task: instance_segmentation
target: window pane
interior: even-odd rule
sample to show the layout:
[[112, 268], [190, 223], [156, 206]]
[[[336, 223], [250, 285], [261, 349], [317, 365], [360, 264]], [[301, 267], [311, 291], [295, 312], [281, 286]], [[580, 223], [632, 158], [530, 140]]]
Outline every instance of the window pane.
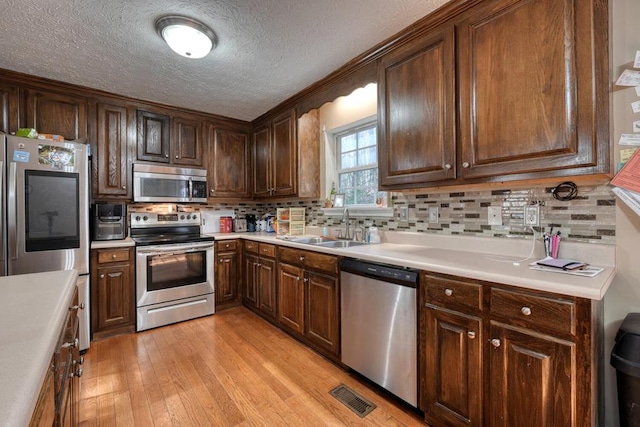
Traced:
[[351, 135], [346, 135], [341, 137], [340, 140], [340, 149], [341, 153], [348, 151], [355, 150], [357, 147], [357, 134], [349, 134]]
[[372, 164], [377, 164], [377, 150], [376, 145], [372, 147], [366, 148], [358, 151], [358, 166], [364, 166]]
[[358, 148], [368, 147], [369, 146], [376, 145], [376, 127], [364, 130], [358, 133]]
[[345, 196], [345, 205], [352, 205], [356, 203], [354, 193], [355, 193], [353, 189], [351, 189], [344, 192]]
[[356, 166], [356, 153], [357, 152], [354, 151], [342, 154], [341, 155], [341, 168], [344, 169], [352, 168]]
[[343, 193], [345, 188], [348, 188], [353, 187], [353, 177], [354, 173], [352, 172], [350, 173], [342, 173], [339, 175], [338, 192]]

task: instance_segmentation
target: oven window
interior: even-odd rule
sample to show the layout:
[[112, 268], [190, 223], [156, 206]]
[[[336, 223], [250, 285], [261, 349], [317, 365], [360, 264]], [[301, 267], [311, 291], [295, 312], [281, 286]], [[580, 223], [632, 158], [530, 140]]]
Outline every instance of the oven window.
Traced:
[[30, 170], [26, 170], [25, 177], [25, 248], [27, 252], [80, 248], [80, 235], [79, 219], [80, 215], [79, 196], [79, 173], [73, 173]]
[[199, 283], [206, 282], [206, 251], [200, 251], [187, 253], [160, 255], [151, 256], [147, 258], [147, 291], [155, 291], [189, 285]]

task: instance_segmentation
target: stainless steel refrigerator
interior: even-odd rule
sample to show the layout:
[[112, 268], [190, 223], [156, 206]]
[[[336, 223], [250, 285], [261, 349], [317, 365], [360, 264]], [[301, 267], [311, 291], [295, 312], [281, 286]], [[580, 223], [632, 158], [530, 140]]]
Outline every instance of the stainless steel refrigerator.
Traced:
[[0, 133], [1, 203], [2, 215], [0, 232], [3, 236], [0, 240], [2, 257], [0, 265], [0, 274], [6, 276], [40, 272], [74, 269], [78, 271], [78, 281], [79, 301], [84, 304], [84, 310], [80, 310], [80, 350], [89, 348], [89, 309], [89, 188], [88, 147], [83, 144], [23, 138]]

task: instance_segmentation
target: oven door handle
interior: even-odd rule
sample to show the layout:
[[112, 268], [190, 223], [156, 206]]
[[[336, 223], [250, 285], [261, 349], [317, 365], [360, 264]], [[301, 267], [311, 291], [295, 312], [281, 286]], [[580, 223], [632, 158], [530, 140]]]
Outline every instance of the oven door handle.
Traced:
[[203, 249], [207, 249], [213, 247], [213, 243], [189, 243], [191, 244], [177, 245], [171, 245], [170, 247], [166, 247], [166, 249], [159, 249], [158, 247], [146, 249], [142, 248], [137, 249], [138, 253], [151, 256], [156, 255], [161, 255], [181, 253], [192, 252], [198, 251]]

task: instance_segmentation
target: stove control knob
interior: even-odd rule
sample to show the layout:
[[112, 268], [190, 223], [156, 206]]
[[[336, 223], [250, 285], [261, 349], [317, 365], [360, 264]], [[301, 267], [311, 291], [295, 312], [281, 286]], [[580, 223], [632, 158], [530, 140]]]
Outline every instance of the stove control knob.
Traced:
[[195, 214], [193, 214], [192, 217], [193, 220], [197, 220], [197, 215]]
[[187, 220], [190, 220], [191, 219], [191, 215], [187, 215]]
[[143, 216], [143, 221], [147, 221], [148, 220], [148, 216], [144, 215], [146, 216]]
[[185, 215], [181, 215], [180, 218], [182, 220], [186, 219], [185, 218]]
[[141, 219], [141, 217], [140, 216], [136, 216], [135, 219], [136, 221], [140, 221]]

